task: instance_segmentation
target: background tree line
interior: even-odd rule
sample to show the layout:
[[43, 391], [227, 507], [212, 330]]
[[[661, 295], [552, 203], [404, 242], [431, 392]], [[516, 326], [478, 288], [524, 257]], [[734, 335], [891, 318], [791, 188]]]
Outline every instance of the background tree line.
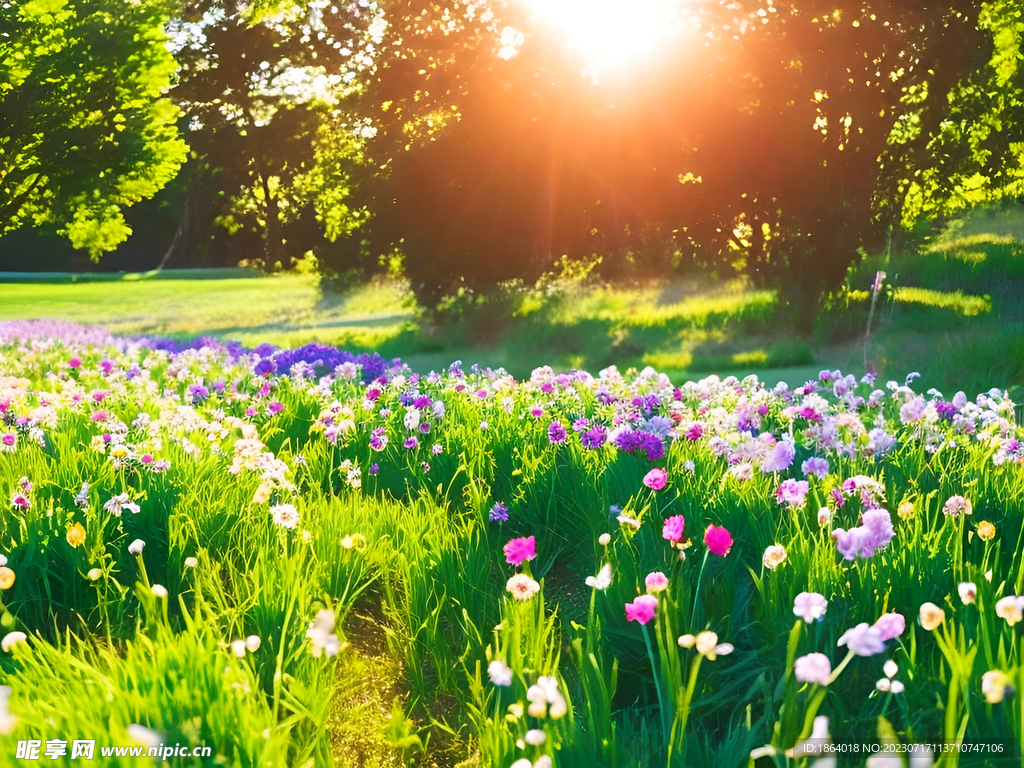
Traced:
[[311, 250], [327, 276], [363, 276], [389, 267], [397, 254], [424, 305], [513, 278], [532, 281], [566, 261], [595, 263], [606, 278], [661, 275], [696, 264], [723, 274], [740, 273], [808, 300], [839, 280], [859, 248], [878, 249], [890, 233], [988, 199], [1021, 194], [1021, 0], [918, 2], [907, 0], [743, 0], [705, 5], [680, 5], [659, 56], [581, 76], [582, 61], [560, 36], [516, 0], [471, 2], [232, 0], [29, 0], [0, 6], [0, 268], [69, 268], [88, 254], [110, 269], [233, 264], [243, 259], [285, 268]]

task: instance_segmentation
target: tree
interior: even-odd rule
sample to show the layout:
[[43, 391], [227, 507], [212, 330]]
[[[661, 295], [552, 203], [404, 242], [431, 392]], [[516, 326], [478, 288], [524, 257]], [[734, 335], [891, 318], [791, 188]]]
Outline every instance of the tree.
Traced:
[[269, 268], [278, 262], [287, 267], [293, 258], [345, 234], [359, 222], [358, 210], [349, 208], [349, 170], [359, 162], [360, 126], [349, 120], [346, 105], [358, 88], [357, 73], [372, 63], [366, 48], [373, 43], [375, 14], [365, 4], [353, 3], [340, 8], [324, 2], [299, 3], [283, 2], [253, 6], [220, 0], [189, 0], [172, 26], [180, 69], [179, 82], [171, 94], [190, 120], [190, 142], [197, 161], [192, 196], [206, 195], [201, 209], [236, 236], [247, 237]]
[[902, 149], [898, 161], [885, 166], [882, 185], [885, 203], [908, 229], [921, 219], [948, 216], [978, 204], [1006, 197], [1024, 197], [1024, 52], [1024, 5], [1018, 0], [994, 0], [983, 5], [977, 26], [988, 35], [987, 45], [980, 48], [966, 78], [940, 94], [942, 101], [923, 98], [919, 91], [906, 94], [907, 111], [893, 131], [889, 141]]
[[974, 66], [983, 35], [976, 24], [981, 3], [965, 0], [930, 6], [908, 1], [745, 0], [682, 13], [657, 58], [593, 78], [579, 76], [583, 63], [548, 29], [516, 5], [416, 3], [395, 0], [384, 5], [389, 25], [376, 69], [367, 80], [363, 104], [378, 131], [365, 150], [377, 173], [369, 204], [373, 217], [366, 234], [380, 252], [399, 244], [406, 253], [408, 274], [428, 304], [467, 285], [483, 287], [511, 276], [533, 278], [562, 255], [629, 254], [649, 244], [682, 253], [814, 297], [821, 288], [839, 280], [859, 246], [877, 243], [892, 213], [875, 207], [880, 161], [891, 162], [904, 148], [889, 141], [893, 128], [912, 108], [908, 93], [937, 103]]
[[177, 173], [187, 150], [176, 129], [177, 109], [163, 95], [175, 72], [175, 62], [165, 47], [166, 8], [159, 2], [122, 0], [31, 0], [4, 3], [0, 9], [0, 234], [12, 231], [27, 222], [51, 223], [78, 248], [87, 248], [94, 259], [126, 239], [130, 231], [122, 215], [122, 208], [152, 196]]

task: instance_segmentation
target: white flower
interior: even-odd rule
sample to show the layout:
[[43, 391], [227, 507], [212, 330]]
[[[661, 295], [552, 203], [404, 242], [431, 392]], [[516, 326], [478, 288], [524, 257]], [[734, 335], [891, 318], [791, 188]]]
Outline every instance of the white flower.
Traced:
[[527, 759], [523, 758], [514, 762], [509, 768], [533, 768], [532, 763]]
[[612, 569], [610, 563], [605, 563], [600, 570], [596, 577], [592, 576], [588, 576], [585, 581], [586, 585], [595, 589], [602, 591], [606, 590], [610, 585], [612, 581]]
[[794, 676], [797, 681], [803, 683], [815, 683], [823, 686], [828, 685], [832, 671], [830, 661], [823, 653], [812, 653], [796, 659], [794, 665]]
[[18, 721], [17, 717], [9, 713], [8, 704], [9, 697], [12, 693], [12, 689], [7, 686], [0, 686], [0, 735], [10, 735], [13, 731]]
[[420, 410], [414, 407], [409, 406], [406, 411], [403, 421], [405, 426], [408, 431], [414, 431], [419, 428], [420, 420]]
[[763, 565], [769, 569], [773, 570], [787, 559], [787, 554], [783, 546], [778, 544], [767, 547], [763, 555]]
[[832, 511], [827, 507], [820, 507], [817, 517], [818, 523], [820, 527], [826, 527], [829, 523], [833, 515]]
[[535, 729], [530, 729], [525, 735], [524, 739], [526, 743], [532, 746], [538, 746], [542, 744], [546, 741], [546, 734], [543, 730]]
[[18, 631], [14, 631], [7, 634], [0, 642], [0, 648], [4, 652], [9, 652], [13, 645], [19, 642], [24, 642], [27, 640], [27, 636], [24, 632]]
[[[604, 533], [599, 536], [598, 542], [603, 546], [607, 546], [610, 543], [611, 539], [610, 535], [608, 533]], [[0, 565], [6, 564], [6, 562], [0, 563]]]
[[806, 740], [795, 745], [792, 750], [792, 756], [799, 757], [822, 754], [826, 743], [830, 741], [830, 736], [828, 728], [829, 718], [826, 716], [817, 716], [814, 721], [811, 736]]
[[168, 592], [166, 588], [159, 584], [154, 584], [151, 586], [151, 590], [154, 596], [160, 599], [164, 599], [168, 597]]
[[278, 504], [271, 508], [270, 512], [274, 523], [282, 527], [292, 529], [296, 528], [299, 521], [299, 513], [294, 505], [290, 504]]
[[972, 582], [966, 582], [958, 584], [958, 591], [960, 598], [965, 605], [973, 603], [977, 593], [977, 586]]
[[235, 656], [239, 658], [244, 658], [246, 651], [246, 645], [244, 640], [240, 639], [233, 640], [230, 645], [232, 651]]
[[336, 620], [334, 613], [326, 608], [318, 612], [306, 633], [306, 637], [311, 641], [311, 652], [314, 657], [318, 658], [323, 654], [330, 658], [335, 656], [341, 651], [341, 643], [337, 635], [333, 633]]
[[538, 679], [537, 683], [529, 688], [527, 692], [527, 699], [531, 702], [528, 708], [528, 713], [534, 717], [541, 718], [548, 714], [553, 718], [557, 719], [565, 715], [567, 711], [567, 705], [564, 698], [559, 690], [557, 679], [550, 676], [543, 676]]
[[129, 545], [128, 550], [130, 554], [135, 555], [141, 555], [143, 551], [145, 546], [145, 542], [140, 539], [136, 539]]
[[245, 639], [245, 647], [249, 652], [254, 653], [261, 647], [261, 638], [255, 635], [251, 635]]
[[157, 732], [143, 726], [136, 724], [132, 724], [126, 727], [126, 732], [130, 741], [144, 747], [157, 747], [163, 743], [163, 736]]
[[507, 687], [512, 684], [513, 676], [513, 671], [503, 660], [494, 660], [488, 666], [488, 675], [492, 684], [496, 686]]
[[883, 667], [883, 671], [887, 678], [892, 679], [898, 671], [898, 666], [894, 660], [890, 659], [885, 662]]
[[193, 568], [197, 567], [198, 563], [198, 559], [195, 557], [187, 557], [184, 561], [184, 566], [188, 568]]

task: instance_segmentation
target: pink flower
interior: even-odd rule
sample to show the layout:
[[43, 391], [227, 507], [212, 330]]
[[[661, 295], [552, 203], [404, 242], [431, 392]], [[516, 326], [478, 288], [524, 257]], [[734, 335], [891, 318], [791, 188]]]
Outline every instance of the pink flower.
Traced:
[[645, 577], [645, 585], [649, 594], [654, 594], [663, 591], [668, 588], [669, 583], [666, 575], [662, 572], [652, 572]]
[[706, 546], [711, 553], [724, 557], [729, 553], [733, 543], [733, 538], [727, 529], [711, 524], [706, 529], [704, 538]]
[[664, 469], [656, 468], [649, 471], [643, 479], [643, 484], [653, 490], [660, 490], [665, 487], [667, 479], [667, 474]]
[[535, 547], [536, 545], [534, 536], [511, 539], [505, 546], [503, 550], [506, 555], [507, 562], [511, 564], [518, 565], [524, 561], [528, 561], [534, 559], [536, 555]]
[[884, 614], [875, 622], [874, 627], [880, 631], [883, 642], [899, 636], [904, 632], [905, 626], [905, 619], [903, 615], [894, 612]]
[[643, 625], [645, 625], [653, 619], [658, 603], [657, 598], [651, 595], [641, 595], [635, 599], [632, 603], [625, 604], [625, 608], [626, 616], [628, 621], [636, 621]]
[[665, 520], [663, 527], [663, 538], [672, 542], [676, 543], [682, 540], [684, 534], [685, 520], [682, 515], [675, 515]]

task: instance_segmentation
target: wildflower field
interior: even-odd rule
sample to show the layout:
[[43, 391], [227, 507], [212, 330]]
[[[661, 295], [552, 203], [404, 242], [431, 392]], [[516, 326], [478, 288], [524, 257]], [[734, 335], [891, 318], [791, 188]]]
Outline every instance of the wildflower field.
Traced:
[[[39, 764], [73, 764], [71, 743], [209, 746], [210, 756], [167, 758], [174, 765], [280, 766], [475, 765], [503, 768], [792, 765], [1019, 765], [1024, 711], [1020, 633], [1024, 596], [1024, 440], [1005, 392], [917, 392], [913, 376], [890, 382], [823, 370], [816, 380], [765, 387], [753, 377], [676, 383], [653, 369], [557, 373], [540, 367], [526, 380], [456, 362], [442, 372], [415, 373], [399, 361], [314, 344], [296, 349], [113, 336], [101, 328], [36, 321], [0, 323], [0, 646], [0, 764], [32, 764], [15, 756], [20, 744], [37, 742]], [[368, 627], [397, 672], [388, 712], [374, 720], [349, 694], [379, 685], [379, 672], [364, 660]], [[139, 765], [140, 758], [98, 755], [103, 765]]]

